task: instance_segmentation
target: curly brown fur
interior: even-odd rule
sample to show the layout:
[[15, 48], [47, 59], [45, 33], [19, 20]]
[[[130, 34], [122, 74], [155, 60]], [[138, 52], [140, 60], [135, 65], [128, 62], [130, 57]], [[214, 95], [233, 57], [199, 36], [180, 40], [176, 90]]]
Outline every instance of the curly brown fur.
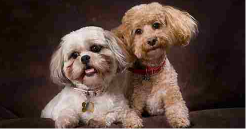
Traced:
[[188, 127], [190, 124], [188, 110], [179, 88], [177, 81], [177, 74], [173, 67], [170, 63], [166, 55], [169, 48], [174, 45], [183, 46], [188, 45], [190, 41], [198, 32], [196, 20], [188, 13], [177, 9], [173, 7], [160, 5], [161, 4], [155, 2], [148, 4], [142, 4], [132, 8], [126, 12], [122, 20], [122, 25], [111, 31], [124, 41], [125, 46], [129, 52], [135, 57], [135, 61], [139, 62], [142, 65], [151, 67], [160, 66], [164, 62], [166, 62], [159, 72], [151, 76], [149, 80], [143, 80], [141, 75], [132, 73], [132, 84], [134, 87], [131, 99], [133, 108], [137, 111], [139, 115], [145, 110], [152, 115], [158, 115], [165, 114], [169, 123], [173, 127]]

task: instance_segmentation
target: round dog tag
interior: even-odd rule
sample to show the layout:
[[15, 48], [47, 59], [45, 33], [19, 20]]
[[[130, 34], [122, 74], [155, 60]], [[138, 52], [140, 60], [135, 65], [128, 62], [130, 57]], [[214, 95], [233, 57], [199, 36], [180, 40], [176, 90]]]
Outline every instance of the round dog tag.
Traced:
[[94, 103], [90, 102], [83, 102], [82, 105], [82, 112], [86, 112], [86, 111], [90, 112], [94, 112]]

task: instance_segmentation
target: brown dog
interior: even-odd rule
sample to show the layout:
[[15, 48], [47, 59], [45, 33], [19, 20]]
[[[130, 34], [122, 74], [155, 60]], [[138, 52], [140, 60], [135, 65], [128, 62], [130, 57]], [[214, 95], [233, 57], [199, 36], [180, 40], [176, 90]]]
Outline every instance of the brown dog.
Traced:
[[175, 45], [180, 45], [184, 46], [189, 44], [190, 41], [198, 32], [196, 20], [190, 15], [187, 12], [181, 11], [170, 6], [163, 6], [156, 2], [154, 3], [138, 5], [132, 8], [126, 12], [122, 20], [122, 24], [117, 28], [111, 31], [114, 33], [120, 38], [121, 38], [129, 52], [136, 58], [135, 62], [130, 70], [133, 74], [132, 81], [132, 85], [134, 86], [133, 93], [131, 97], [132, 107], [140, 114], [145, 110], [152, 115], [160, 115], [165, 113], [169, 124], [173, 127], [188, 127], [190, 124], [188, 110], [179, 88], [177, 81], [177, 74], [167, 58], [166, 53], [170, 46]]

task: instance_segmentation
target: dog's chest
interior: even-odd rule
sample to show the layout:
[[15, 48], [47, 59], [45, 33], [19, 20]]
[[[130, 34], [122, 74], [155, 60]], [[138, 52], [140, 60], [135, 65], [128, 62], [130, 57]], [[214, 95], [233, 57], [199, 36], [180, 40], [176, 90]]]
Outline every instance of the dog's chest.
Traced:
[[151, 78], [151, 81], [141, 81], [143, 82], [143, 86], [145, 86], [149, 87], [149, 92], [148, 90], [146, 94], [147, 98], [145, 100], [145, 108], [147, 111], [148, 112], [152, 115], [162, 114], [164, 111], [163, 109], [164, 105], [163, 101], [162, 101], [166, 93], [166, 92], [165, 88], [161, 85], [160, 81], [155, 80], [158, 78]]
[[146, 95], [147, 97], [150, 94], [154, 94], [158, 89], [159, 81], [156, 81], [159, 79], [156, 79], [156, 76], [152, 76], [154, 77], [150, 76], [150, 78], [148, 80], [144, 79], [142, 75], [135, 75], [133, 78], [132, 83], [134, 87], [134, 91], [136, 92], [140, 92], [139, 91]]
[[103, 95], [98, 97], [97, 97], [90, 99], [92, 100], [87, 100], [87, 102], [85, 103], [90, 104], [86, 107], [85, 105], [83, 108], [83, 103], [80, 105], [82, 105], [80, 109], [79, 113], [82, 119], [86, 122], [88, 122], [88, 120], [95, 118], [105, 118], [106, 114], [111, 111], [113, 111], [116, 106], [115, 98], [108, 95]]
[[152, 115], [162, 114], [164, 112], [163, 108], [164, 110], [163, 106], [164, 108], [164, 104], [162, 100], [166, 93], [167, 92], [163, 89], [159, 90], [148, 95], [148, 96], [145, 103], [145, 109]]
[[149, 80], [146, 80], [141, 77], [143, 76], [136, 75], [138, 76], [134, 76], [133, 82], [134, 86], [134, 91], [136, 95], [140, 95], [138, 94], [141, 93], [141, 96], [145, 98], [143, 98], [145, 107], [144, 108], [151, 114], [158, 114], [163, 113], [163, 104], [161, 100], [165, 95], [165, 89], [162, 84], [162, 82], [164, 80], [159, 81], [161, 75], [157, 76], [151, 76]]

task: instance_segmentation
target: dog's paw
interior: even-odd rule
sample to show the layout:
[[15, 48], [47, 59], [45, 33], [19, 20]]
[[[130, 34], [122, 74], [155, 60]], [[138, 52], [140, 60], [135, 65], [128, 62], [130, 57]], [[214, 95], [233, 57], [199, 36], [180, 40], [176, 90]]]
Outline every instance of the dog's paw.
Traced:
[[60, 116], [62, 117], [58, 117], [55, 121], [55, 127], [58, 128], [71, 128], [75, 127], [79, 124], [79, 120], [75, 118], [67, 116]]
[[174, 118], [176, 119], [171, 119], [173, 120], [169, 121], [170, 126], [176, 128], [185, 128], [190, 127], [190, 120], [187, 118]]
[[136, 118], [131, 121], [129, 121], [126, 127], [127, 128], [142, 128], [143, 126], [143, 122], [141, 118]]
[[92, 128], [106, 128], [107, 126], [106, 122], [104, 120], [100, 120], [90, 119], [88, 122], [88, 126]]
[[129, 116], [124, 120], [126, 121], [123, 121], [123, 126], [126, 128], [142, 128], [143, 127], [143, 123], [142, 119], [138, 116], [136, 112], [130, 112], [132, 113], [127, 115]]
[[190, 121], [190, 125], [183, 127], [177, 127], [177, 129], [193, 129], [191, 128], [195, 125], [191, 122]]

